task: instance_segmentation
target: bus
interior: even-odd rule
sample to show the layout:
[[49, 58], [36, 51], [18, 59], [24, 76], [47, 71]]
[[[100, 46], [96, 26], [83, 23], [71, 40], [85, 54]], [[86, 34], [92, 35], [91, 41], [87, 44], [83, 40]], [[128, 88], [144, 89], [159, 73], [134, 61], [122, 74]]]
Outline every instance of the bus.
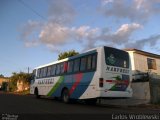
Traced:
[[64, 59], [57, 61], [44, 65], [38, 67], [33, 70], [34, 78], [31, 84], [30, 89], [30, 93], [36, 95], [37, 99], [41, 96], [46, 96], [50, 97], [61, 98], [63, 102], [68, 103], [71, 101], [69, 100], [77, 99], [84, 100], [89, 103], [96, 103], [97, 99], [102, 98], [128, 98], [132, 97], [131, 80], [132, 79], [130, 59], [128, 53], [122, 50], [110, 47], [105, 46], [101, 46], [87, 51], [83, 53]]

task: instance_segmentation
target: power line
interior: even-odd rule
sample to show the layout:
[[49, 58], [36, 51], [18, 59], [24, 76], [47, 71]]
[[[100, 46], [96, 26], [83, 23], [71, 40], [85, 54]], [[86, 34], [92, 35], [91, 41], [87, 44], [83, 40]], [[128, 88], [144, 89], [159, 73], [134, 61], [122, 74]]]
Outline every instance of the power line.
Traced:
[[21, 0], [16, 0], [19, 2], [24, 6], [29, 9], [35, 14], [42, 18], [42, 19], [46, 20], [46, 18], [39, 13], [30, 6], [23, 1]]

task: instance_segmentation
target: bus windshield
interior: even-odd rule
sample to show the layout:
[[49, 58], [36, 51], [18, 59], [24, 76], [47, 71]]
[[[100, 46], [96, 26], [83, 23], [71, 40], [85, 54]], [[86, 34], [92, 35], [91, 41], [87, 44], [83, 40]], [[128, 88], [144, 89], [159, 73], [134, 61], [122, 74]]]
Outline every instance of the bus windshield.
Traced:
[[107, 65], [116, 66], [116, 67], [129, 68], [129, 56], [127, 52], [113, 48], [108, 47], [104, 47], [105, 53], [105, 60]]

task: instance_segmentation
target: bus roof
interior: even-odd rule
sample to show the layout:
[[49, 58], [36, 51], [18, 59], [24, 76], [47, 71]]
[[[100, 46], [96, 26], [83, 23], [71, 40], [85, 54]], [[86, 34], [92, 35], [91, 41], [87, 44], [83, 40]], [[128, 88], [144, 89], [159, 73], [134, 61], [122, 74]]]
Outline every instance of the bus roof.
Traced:
[[[84, 52], [74, 56], [70, 57], [60, 60], [59, 60], [46, 64], [36, 67], [35, 69], [41, 68], [52, 65], [63, 62], [74, 59], [80, 57], [82, 57], [86, 55], [92, 54], [97, 52], [97, 50], [105, 47], [109, 47], [107, 46], [101, 46], [99, 47], [95, 47], [97, 48], [90, 49]], [[115, 48], [115, 49], [120, 50], [120, 49]], [[112, 48], [111, 46], [110, 48]], [[125, 50], [124, 52], [126, 52]], [[122, 51], [123, 51], [123, 50], [122, 49]]]
[[36, 67], [35, 69], [41, 68], [55, 64], [69, 60], [67, 59], [69, 58], [64, 58], [66, 59], [59, 60], [46, 64]]
[[35, 69], [41, 68], [55, 64], [63, 62], [74, 59], [80, 57], [91, 54], [96, 52], [98, 48], [101, 48], [105, 46], [100, 46], [102, 47], [98, 47], [96, 48], [90, 49], [84, 52], [74, 56], [70, 57], [60, 60], [59, 60], [46, 64], [36, 67]]

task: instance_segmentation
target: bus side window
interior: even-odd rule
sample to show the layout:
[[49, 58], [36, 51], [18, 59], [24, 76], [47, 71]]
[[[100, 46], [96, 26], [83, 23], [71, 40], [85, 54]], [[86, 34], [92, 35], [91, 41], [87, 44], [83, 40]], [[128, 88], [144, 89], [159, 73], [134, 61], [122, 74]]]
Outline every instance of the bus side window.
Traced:
[[63, 65], [63, 73], [66, 73], [67, 72], [68, 62], [64, 62]]
[[56, 65], [52, 65], [51, 68], [51, 75], [54, 76], [56, 72]]
[[34, 69], [31, 75], [32, 80], [34, 80], [36, 75], [36, 70]]
[[38, 69], [37, 72], [37, 78], [41, 77], [40, 76], [40, 69]]
[[51, 76], [51, 66], [48, 66], [47, 73], [47, 77]]
[[47, 73], [47, 67], [44, 67], [46, 68], [42, 68], [44, 69], [43, 72], [43, 77], [46, 77]]
[[59, 75], [60, 73], [60, 64], [57, 64], [56, 67], [56, 75]]
[[92, 57], [92, 70], [96, 69], [96, 64], [97, 60], [96, 59], [97, 55], [95, 53]]
[[44, 72], [44, 68], [41, 68], [40, 77], [41, 79], [43, 76]]
[[74, 67], [73, 71], [75, 72], [79, 72], [79, 68], [80, 58], [76, 59], [74, 61]]
[[82, 59], [81, 57], [80, 70], [81, 71], [85, 71], [86, 69], [86, 65], [87, 59], [88, 58], [84, 57]]
[[44, 77], [45, 68], [42, 68], [42, 72], [43, 70], [41, 77]]
[[39, 78], [43, 77], [42, 76], [43, 70], [43, 68], [40, 68]]
[[64, 68], [63, 70], [64, 64], [65, 63], [60, 63], [60, 74], [63, 74], [64, 72]]
[[90, 55], [86, 58], [88, 58], [87, 61], [87, 70], [91, 70], [92, 60], [92, 56]]
[[67, 69], [67, 73], [69, 73], [73, 72], [73, 61], [69, 61], [68, 64]]

